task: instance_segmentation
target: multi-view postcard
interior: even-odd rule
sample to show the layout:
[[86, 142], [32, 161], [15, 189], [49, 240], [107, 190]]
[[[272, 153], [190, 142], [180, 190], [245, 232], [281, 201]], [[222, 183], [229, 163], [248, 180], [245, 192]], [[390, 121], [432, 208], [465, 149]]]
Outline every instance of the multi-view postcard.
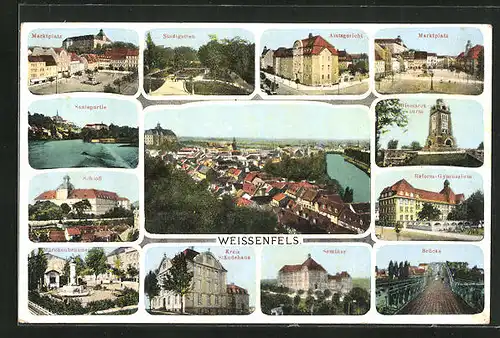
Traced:
[[430, 166], [428, 165], [471, 167], [479, 167], [483, 165], [484, 159], [484, 126], [483, 117], [484, 113], [481, 103], [473, 100], [457, 99], [448, 97], [444, 98], [424, 97], [414, 98], [394, 98], [381, 100], [375, 104], [376, 126], [376, 152], [375, 159], [377, 165], [382, 167], [403, 166]]
[[151, 234], [244, 234], [362, 234], [370, 227], [370, 124], [367, 107], [349, 106], [336, 107], [320, 103], [294, 103], [255, 102], [251, 103], [195, 103], [180, 108], [158, 107], [145, 111], [145, 228]]
[[100, 168], [133, 168], [137, 167], [139, 156], [138, 104], [131, 101], [107, 98], [74, 97], [34, 101], [24, 113], [28, 115], [28, 154], [30, 167], [37, 169], [95, 167]]
[[38, 175], [33, 177], [30, 183], [28, 214], [29, 237], [32, 242], [131, 242], [137, 240], [139, 235], [139, 183], [136, 176], [130, 173], [103, 171], [67, 172], [58, 171]]
[[482, 240], [484, 233], [484, 200], [483, 181], [481, 176], [478, 172], [441, 168], [422, 168], [418, 170], [410, 169], [403, 171], [380, 172], [375, 179], [375, 192], [377, 200], [375, 204], [375, 221], [377, 238], [384, 240], [419, 241], [427, 240], [442, 241], [477, 241]]
[[138, 92], [139, 40], [138, 33], [134, 30], [128, 29], [108, 28], [102, 29], [97, 26], [93, 28], [42, 28], [33, 30], [28, 35], [27, 77], [29, 91], [34, 94], [43, 95], [78, 92], [95, 92], [134, 95]]
[[219, 28], [166, 28], [147, 31], [145, 38], [144, 61], [144, 92], [150, 96], [221, 95], [249, 95], [254, 91], [255, 75], [255, 45], [253, 33], [243, 29], [231, 28], [227, 29]]
[[287, 30], [277, 29], [263, 31], [260, 42], [263, 49], [260, 53], [260, 69], [261, 91], [269, 95], [356, 95], [365, 94], [369, 89], [368, 35], [361, 30], [353, 29], [293, 29]]
[[137, 311], [139, 300], [139, 253], [136, 248], [126, 247], [111, 248], [93, 247], [77, 247], [44, 247], [33, 250], [28, 257], [28, 308], [31, 314], [43, 316], [64, 315], [130, 315]]
[[482, 33], [478, 28], [466, 27], [423, 27], [417, 28], [406, 27], [402, 28], [390, 28], [381, 30], [376, 33], [374, 43], [375, 65], [375, 89], [379, 94], [412, 93], [433, 93], [471, 95], [478, 95], [483, 92], [484, 82], [484, 45]]
[[204, 247], [155, 246], [147, 248], [145, 262], [144, 290], [147, 311], [153, 315], [247, 315], [255, 311], [256, 287], [256, 263], [254, 251], [251, 247]]
[[263, 248], [261, 259], [261, 308], [263, 313], [269, 315], [364, 315], [370, 308], [371, 266], [371, 253], [369, 245], [353, 245], [331, 244], [330, 245], [272, 246]]
[[483, 253], [480, 247], [468, 244], [453, 245], [437, 244], [427, 245], [392, 245], [379, 248], [376, 254], [376, 308], [379, 313], [385, 315], [453, 315], [476, 314], [483, 312], [485, 300], [485, 278]]

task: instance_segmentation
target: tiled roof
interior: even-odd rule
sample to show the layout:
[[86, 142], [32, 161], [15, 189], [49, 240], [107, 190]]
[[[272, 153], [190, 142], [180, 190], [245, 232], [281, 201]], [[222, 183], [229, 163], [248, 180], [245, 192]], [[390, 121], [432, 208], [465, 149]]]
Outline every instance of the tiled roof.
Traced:
[[278, 201], [278, 202], [284, 199], [285, 197], [286, 199], [286, 195], [284, 193], [280, 193], [276, 195], [273, 198], [273, 200]]
[[293, 55], [293, 50], [294, 49], [290, 48], [281, 47], [274, 51], [274, 57], [292, 57]]
[[326, 272], [326, 270], [318, 263], [313, 259], [310, 256], [308, 259], [301, 264], [295, 265], [285, 265], [278, 271], [283, 272], [294, 272], [302, 270], [305, 266], [308, 270], [315, 270], [322, 271]]
[[[426, 190], [420, 189], [415, 188], [404, 179], [403, 179], [390, 186], [383, 189], [382, 193], [392, 191], [398, 194], [401, 190], [404, 194], [405, 192], [412, 193], [415, 195], [413, 197], [409, 196], [403, 196], [406, 198], [416, 198], [417, 193], [419, 195], [419, 199], [430, 201], [438, 202], [442, 202], [454, 204], [461, 202], [454, 193], [450, 187], [442, 189], [439, 193]], [[459, 198], [463, 198], [463, 194], [458, 194]]]
[[257, 176], [258, 172], [250, 172], [245, 176], [244, 181], [247, 182], [252, 182], [255, 177]]
[[28, 61], [31, 62], [45, 62], [45, 65], [48, 66], [56, 66], [57, 64], [53, 56], [51, 55], [40, 55], [36, 56], [30, 55], [28, 57]]
[[303, 50], [303, 55], [317, 55], [321, 53], [325, 48], [329, 50], [332, 55], [338, 55], [338, 52], [333, 45], [332, 45], [322, 37], [320, 35], [316, 35], [302, 40]]
[[243, 185], [243, 191], [249, 194], [250, 195], [254, 195], [257, 189], [257, 187], [251, 183], [244, 182]]
[[342, 273], [338, 273], [335, 275], [328, 275], [328, 279], [333, 280], [340, 281], [345, 278], [349, 278], [351, 276], [345, 271], [340, 272]]
[[66, 240], [65, 236], [64, 231], [60, 230], [51, 230], [48, 235], [50, 243], [51, 242], [65, 242]]
[[253, 204], [253, 202], [252, 201], [242, 197], [240, 197], [236, 199], [236, 205], [239, 206], [249, 206]]
[[248, 291], [245, 289], [233, 283], [232, 284], [228, 284], [226, 285], [227, 289], [227, 293], [232, 294], [248, 294]]
[[313, 202], [316, 198], [318, 195], [318, 191], [314, 189], [306, 189], [302, 195], [301, 198], [302, 199], [309, 202]]
[[480, 53], [484, 48], [482, 45], [476, 45], [470, 49], [467, 54], [467, 57], [472, 59], [476, 59], [478, 58]]
[[66, 230], [65, 230], [68, 234], [68, 235], [72, 236], [76, 236], [81, 234], [80, 230], [76, 227], [72, 227], [70, 228], [66, 228]]
[[192, 249], [188, 248], [182, 252], [186, 258], [186, 259], [191, 260], [199, 254], [200, 253]]

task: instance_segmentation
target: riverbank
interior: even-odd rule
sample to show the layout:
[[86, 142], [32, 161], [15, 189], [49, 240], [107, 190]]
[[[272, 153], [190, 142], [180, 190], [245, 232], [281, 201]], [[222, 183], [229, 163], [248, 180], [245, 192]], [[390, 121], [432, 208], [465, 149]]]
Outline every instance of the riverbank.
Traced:
[[344, 157], [344, 160], [352, 164], [364, 172], [365, 172], [369, 177], [371, 173], [370, 166], [365, 163], [362, 162], [354, 159], [344, 154], [341, 155]]

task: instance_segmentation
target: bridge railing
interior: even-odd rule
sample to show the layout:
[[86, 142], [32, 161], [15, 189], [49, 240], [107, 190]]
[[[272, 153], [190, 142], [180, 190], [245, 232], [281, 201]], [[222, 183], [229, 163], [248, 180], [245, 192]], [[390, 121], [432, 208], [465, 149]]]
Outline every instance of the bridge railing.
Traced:
[[395, 314], [397, 313], [412, 300], [416, 298], [424, 289], [426, 285], [426, 276], [420, 276], [418, 277], [413, 277], [401, 280], [383, 281], [377, 284], [376, 288], [377, 302], [377, 309], [379, 313], [386, 314]]
[[484, 282], [468, 280], [464, 279], [454, 278], [448, 264], [443, 264], [448, 275], [451, 290], [464, 301], [464, 302], [477, 311], [481, 313], [484, 308]]

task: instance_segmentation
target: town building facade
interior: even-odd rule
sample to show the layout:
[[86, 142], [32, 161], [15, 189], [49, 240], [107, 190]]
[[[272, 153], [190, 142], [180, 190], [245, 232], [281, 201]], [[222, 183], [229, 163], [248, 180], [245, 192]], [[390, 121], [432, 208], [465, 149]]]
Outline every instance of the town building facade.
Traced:
[[170, 312], [186, 312], [192, 314], [206, 315], [213, 314], [249, 314], [249, 296], [247, 290], [236, 285], [232, 284], [227, 284], [227, 271], [220, 262], [210, 251], [202, 252], [197, 252], [191, 248], [187, 248], [181, 253], [186, 260], [189, 271], [193, 273], [192, 284], [190, 292], [184, 296], [184, 311], [181, 308], [181, 296], [163, 288], [163, 282], [172, 264], [172, 259], [164, 256], [158, 268], [157, 280], [161, 289], [159, 295], [150, 300], [152, 309], [162, 310]]
[[446, 220], [448, 215], [456, 206], [461, 204], [465, 199], [464, 194], [455, 194], [451, 188], [448, 180], [445, 180], [441, 191], [436, 192], [415, 188], [408, 182], [404, 178], [391, 186], [384, 188], [380, 194], [379, 199], [379, 217], [381, 221], [385, 221], [391, 223], [410, 221], [414, 221], [418, 220], [418, 213], [422, 210], [424, 203], [428, 203], [439, 210], [441, 213], [438, 220]]
[[444, 103], [443, 99], [437, 99], [436, 104], [431, 107], [429, 118], [429, 131], [424, 150], [435, 151], [456, 149], [456, 142], [453, 136], [451, 112], [449, 107]]
[[112, 42], [106, 35], [102, 29], [96, 34], [92, 35], [93, 34], [79, 36], [69, 37], [63, 40], [62, 47], [67, 50], [70, 48], [85, 51], [90, 51], [94, 49], [103, 47], [112, 43]]
[[175, 134], [172, 130], [168, 129], [163, 129], [159, 122], [156, 127], [145, 131], [144, 141], [147, 146], [159, 146], [166, 142], [176, 142], [177, 138]]
[[60, 206], [65, 203], [72, 207], [74, 204], [83, 200], [88, 200], [92, 208], [83, 211], [87, 214], [102, 215], [116, 207], [120, 206], [120, 205], [124, 207], [128, 205], [130, 210], [130, 203], [127, 204], [120, 201], [121, 197], [114, 192], [95, 189], [76, 189], [70, 181], [70, 178], [67, 174], [63, 179], [63, 183], [56, 188], [58, 189], [46, 191], [40, 194], [35, 198], [35, 202], [44, 201], [49, 201]]
[[302, 290], [306, 291], [310, 289], [323, 291], [328, 289], [333, 293], [340, 293], [345, 294], [352, 290], [352, 277], [345, 271], [332, 275], [328, 274], [328, 272], [308, 254], [308, 258], [301, 264], [295, 265], [285, 265], [278, 271], [278, 285], [283, 286], [295, 291]]

